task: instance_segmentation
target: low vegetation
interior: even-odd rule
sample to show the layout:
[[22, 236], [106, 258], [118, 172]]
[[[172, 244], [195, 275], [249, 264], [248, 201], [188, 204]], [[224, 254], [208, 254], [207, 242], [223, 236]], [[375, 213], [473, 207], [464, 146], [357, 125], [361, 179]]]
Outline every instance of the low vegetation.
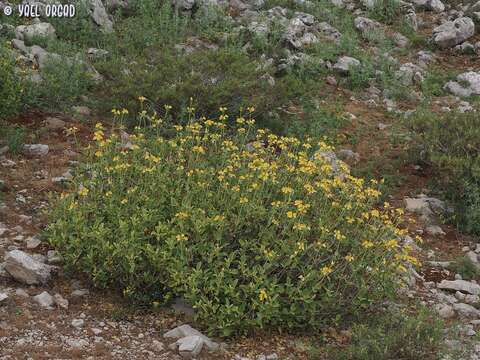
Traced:
[[466, 354], [452, 354], [443, 341], [443, 323], [425, 310], [420, 309], [419, 313], [413, 314], [403, 310], [395, 310], [374, 316], [367, 322], [354, 326], [350, 331], [350, 338], [347, 346], [332, 346], [329, 351], [328, 360], [389, 360], [394, 359], [415, 360], [419, 359], [434, 360], [446, 359], [447, 354], [449, 359], [459, 359]]
[[442, 175], [438, 177], [438, 184], [444, 191], [444, 195], [451, 200], [457, 209], [454, 221], [463, 229], [474, 234], [480, 234], [480, 129], [480, 119], [476, 113], [448, 113], [444, 115], [439, 115], [425, 111], [421, 111], [412, 117], [409, 123], [413, 131], [417, 136], [417, 144], [420, 148], [415, 148], [415, 152], [423, 155], [420, 160], [430, 165]]

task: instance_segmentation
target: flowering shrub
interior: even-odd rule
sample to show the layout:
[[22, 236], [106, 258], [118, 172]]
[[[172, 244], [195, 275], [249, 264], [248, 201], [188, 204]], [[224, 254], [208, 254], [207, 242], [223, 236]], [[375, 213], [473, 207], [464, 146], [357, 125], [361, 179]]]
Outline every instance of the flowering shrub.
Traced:
[[254, 120], [249, 116], [236, 118], [236, 130], [227, 129], [225, 108], [221, 112], [219, 120], [191, 118], [186, 125], [166, 129], [160, 118], [142, 113], [140, 121], [149, 125], [126, 138], [114, 130], [108, 135], [102, 125], [98, 124], [94, 137], [96, 144], [89, 149], [89, 160], [77, 176], [72, 193], [62, 195], [51, 215], [52, 222], [47, 231], [51, 243], [61, 250], [68, 264], [89, 274], [96, 285], [120, 287], [126, 297], [156, 304], [181, 296], [196, 309], [196, 319], [209, 330], [226, 336], [268, 326], [285, 329], [306, 328], [314, 329], [344, 315], [351, 315], [388, 294], [396, 284], [397, 272], [404, 270], [403, 263], [415, 261], [396, 239], [404, 232], [396, 228], [395, 220], [401, 211], [393, 209], [386, 202], [380, 211], [373, 207], [380, 194], [361, 179], [349, 175], [347, 167], [341, 162], [334, 164], [325, 154], [333, 150], [323, 142], [316, 144], [310, 139], [303, 143], [295, 138], [279, 137], [264, 130], [254, 128]]

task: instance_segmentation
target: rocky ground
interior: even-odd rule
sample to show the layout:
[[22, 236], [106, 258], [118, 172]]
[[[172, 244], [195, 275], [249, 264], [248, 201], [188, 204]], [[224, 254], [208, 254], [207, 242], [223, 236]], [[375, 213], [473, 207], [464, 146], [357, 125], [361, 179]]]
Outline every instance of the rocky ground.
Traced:
[[[113, 359], [175, 359], [185, 358], [212, 359], [308, 359], [307, 355], [299, 344], [300, 337], [258, 335], [257, 339], [243, 338], [224, 343], [207, 337], [188, 326], [191, 309], [180, 303], [172, 309], [160, 309], [158, 313], [134, 311], [116, 293], [91, 288], [80, 274], [66, 273], [62, 266], [62, 260], [40, 235], [46, 224], [42, 211], [49, 203], [48, 193], [60, 192], [73, 173], [82, 147], [87, 145], [91, 137], [91, 123], [94, 119], [89, 108], [79, 107], [74, 111], [83, 117], [82, 122], [75, 116], [29, 113], [13, 121], [26, 126], [31, 142], [25, 145], [20, 155], [13, 155], [5, 148], [0, 148], [0, 255], [4, 255], [0, 275], [0, 359], [64, 359], [68, 358]], [[405, 54], [390, 60], [398, 66], [398, 79], [403, 85], [412, 86], [412, 101], [396, 102], [385, 92], [372, 85], [358, 97], [338, 85], [339, 80], [361, 65], [360, 60], [347, 56], [340, 57], [334, 62], [323, 64], [333, 72], [327, 79], [331, 93], [345, 100], [345, 115], [351, 118], [355, 126], [367, 131], [359, 140], [354, 150], [342, 149], [337, 155], [352, 164], [365, 162], [385, 150], [386, 143], [380, 140], [390, 135], [390, 113], [408, 116], [416, 99], [423, 97], [416, 86], [422, 83], [430, 66], [461, 70], [457, 78], [443, 85], [450, 95], [435, 98], [429, 105], [433, 111], [478, 111], [478, 104], [465, 100], [480, 94], [480, 58], [471, 56], [480, 52], [480, 3], [445, 4], [438, 0], [415, 0], [411, 2], [401, 2], [405, 17], [419, 33], [427, 37], [439, 50], [435, 52], [428, 50]], [[436, 310], [439, 316], [459, 329], [462, 337], [448, 340], [452, 346], [461, 348], [473, 343], [472, 359], [480, 359], [480, 342], [476, 341], [480, 325], [480, 285], [474, 280], [468, 281], [449, 270], [450, 261], [463, 253], [480, 267], [480, 241], [460, 233], [453, 227], [442, 223], [441, 218], [452, 210], [443, 201], [429, 196], [425, 185], [429, 175], [414, 167], [401, 170], [408, 180], [392, 197], [391, 202], [404, 207], [411, 222], [410, 235], [403, 239], [405, 243], [415, 247], [423, 263], [421, 269], [411, 269], [408, 288], [401, 290], [404, 297], [418, 300]], [[343, 34], [325, 22], [318, 22], [312, 14], [299, 13], [288, 19], [286, 10], [279, 6], [264, 10], [261, 1], [230, 0], [220, 4], [235, 9], [237, 24], [254, 32], [268, 32], [271, 21], [285, 22], [287, 30], [282, 36], [292, 55], [285, 59], [271, 59], [280, 70], [296, 62], [310, 61], [302, 49], [325, 38], [336, 42]], [[36, 36], [55, 36], [55, 29], [47, 22], [37, 22], [30, 25], [15, 27], [12, 45], [25, 62], [35, 65], [34, 78], [41, 79], [45, 59], [61, 55], [49, 53], [39, 46], [26, 46], [25, 41]], [[357, 15], [355, 19], [356, 30], [366, 38], [379, 29], [383, 29], [401, 48], [409, 40], [376, 21], [365, 17], [370, 1], [361, 3], [335, 0], [335, 4]], [[114, 25], [108, 14], [109, 9], [129, 6], [127, 1], [107, 1], [106, 7], [99, 1], [91, 0], [91, 17], [103, 31], [112, 31]], [[194, 0], [184, 0], [173, 3], [179, 10], [186, 13], [194, 11], [201, 3]], [[216, 47], [192, 38], [189, 43], [177, 45], [183, 51], [193, 51], [199, 47]], [[103, 77], [88, 63], [84, 68], [99, 82]], [[67, 128], [78, 127], [75, 137], [67, 136]], [[425, 238], [420, 248], [413, 239], [418, 234]], [[89, 49], [90, 54], [99, 54], [100, 49]], [[372, 135], [380, 138], [378, 142], [371, 142]], [[266, 81], [275, 82], [275, 78], [266, 76]]]

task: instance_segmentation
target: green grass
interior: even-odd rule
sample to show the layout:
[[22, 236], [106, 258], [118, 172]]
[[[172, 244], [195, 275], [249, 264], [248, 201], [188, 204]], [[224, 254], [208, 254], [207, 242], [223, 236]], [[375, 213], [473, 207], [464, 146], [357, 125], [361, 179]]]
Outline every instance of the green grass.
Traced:
[[454, 359], [462, 360], [462, 357], [453, 356], [444, 343], [444, 327], [441, 321], [425, 310], [420, 309], [417, 313], [408, 313], [404, 311], [392, 311], [382, 314], [374, 314], [370, 319], [363, 323], [356, 324], [350, 329], [351, 335], [349, 344], [345, 346], [329, 346], [327, 358], [329, 360], [392, 360], [396, 359], [409, 360], [423, 359], [428, 360], [442, 360], [447, 353]]
[[478, 280], [480, 277], [480, 269], [468, 258], [463, 256], [457, 258], [450, 264], [449, 269], [457, 274], [460, 274], [464, 280]]
[[9, 124], [0, 121], [0, 147], [5, 145], [9, 147], [9, 152], [13, 154], [18, 154], [22, 151], [23, 145], [25, 141], [26, 136], [26, 132], [24, 128], [19, 126], [13, 126]]

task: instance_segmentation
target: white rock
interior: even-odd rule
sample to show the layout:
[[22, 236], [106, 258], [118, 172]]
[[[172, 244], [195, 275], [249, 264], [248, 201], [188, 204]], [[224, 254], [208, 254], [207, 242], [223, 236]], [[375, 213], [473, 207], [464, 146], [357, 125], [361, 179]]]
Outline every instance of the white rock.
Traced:
[[8, 298], [8, 295], [4, 292], [0, 292], [0, 304], [4, 303]]
[[454, 46], [463, 42], [474, 35], [475, 31], [475, 26], [471, 18], [465, 17], [455, 19], [454, 21], [448, 21], [441, 25], [433, 29], [433, 42], [441, 48], [449, 48]]
[[54, 295], [54, 299], [56, 304], [60, 307], [64, 309], [68, 309], [69, 305], [69, 304], [68, 300], [64, 298], [59, 294], [58, 293]]
[[455, 316], [455, 313], [452, 306], [451, 305], [443, 304], [437, 304], [435, 307], [435, 308], [437, 312], [442, 318], [447, 319], [451, 318]]
[[62, 258], [58, 253], [57, 251], [53, 250], [49, 250], [47, 253], [47, 262], [50, 264], [58, 264], [62, 262]]
[[204, 342], [201, 336], [196, 335], [187, 336], [179, 339], [176, 343], [179, 352], [182, 357], [187, 358], [192, 358], [198, 355], [201, 351], [203, 347]]
[[457, 303], [452, 305], [454, 309], [461, 317], [468, 318], [478, 319], [480, 316], [480, 311], [478, 310], [474, 307], [470, 305], [463, 303]]
[[459, 291], [474, 295], [480, 295], [480, 285], [467, 281], [463, 280], [455, 280], [451, 281], [447, 280], [442, 280], [437, 286], [438, 288], [443, 289], [455, 291]]
[[93, 20], [103, 31], [108, 33], [113, 31], [113, 23], [108, 15], [104, 6], [101, 0], [87, 0], [88, 10]]
[[53, 268], [36, 260], [32, 257], [24, 252], [19, 250], [12, 250], [14, 251], [7, 252], [5, 256], [5, 270], [16, 280], [31, 285], [45, 284], [50, 279]]
[[52, 309], [52, 305], [53, 306], [55, 302], [54, 298], [47, 292], [45, 291], [40, 294], [33, 297], [33, 300], [38, 303], [38, 304], [44, 308], [48, 309]]
[[22, 297], [29, 298], [30, 295], [23, 289], [21, 288], [17, 288], [15, 292], [16, 295]]
[[42, 241], [35, 236], [28, 239], [27, 238], [26, 245], [27, 249], [34, 249], [38, 247], [41, 243], [41, 242]]
[[25, 144], [23, 148], [24, 152], [28, 155], [33, 156], [37, 156], [39, 157], [47, 155], [49, 151], [49, 146], [44, 144]]
[[445, 5], [439, 0], [427, 0], [425, 4], [425, 7], [429, 10], [440, 13], [444, 11], [445, 11]]
[[462, 97], [468, 97], [474, 95], [480, 95], [480, 73], [471, 71], [469, 72], [463, 73], [457, 76], [457, 81], [449, 81], [444, 87], [444, 89], [457, 96]]
[[22, 40], [30, 41], [37, 37], [47, 38], [54, 39], [56, 36], [54, 27], [49, 23], [43, 22], [30, 25], [22, 25], [18, 26], [15, 30], [15, 35], [17, 39]]
[[427, 233], [428, 234], [433, 236], [444, 235], [446, 234], [439, 225], [430, 225], [426, 227], [425, 230]]
[[84, 326], [85, 321], [82, 319], [73, 319], [71, 323], [72, 326], [76, 328], [80, 328]]
[[346, 75], [350, 73], [352, 69], [361, 65], [360, 61], [354, 58], [346, 56], [342, 56], [333, 66], [333, 70], [343, 75]]
[[189, 336], [200, 336], [209, 350], [217, 350], [219, 346], [218, 344], [214, 342], [197, 330], [193, 328], [189, 325], [185, 324], [177, 327], [169, 331], [163, 335], [166, 338], [175, 338], [177, 339]]

